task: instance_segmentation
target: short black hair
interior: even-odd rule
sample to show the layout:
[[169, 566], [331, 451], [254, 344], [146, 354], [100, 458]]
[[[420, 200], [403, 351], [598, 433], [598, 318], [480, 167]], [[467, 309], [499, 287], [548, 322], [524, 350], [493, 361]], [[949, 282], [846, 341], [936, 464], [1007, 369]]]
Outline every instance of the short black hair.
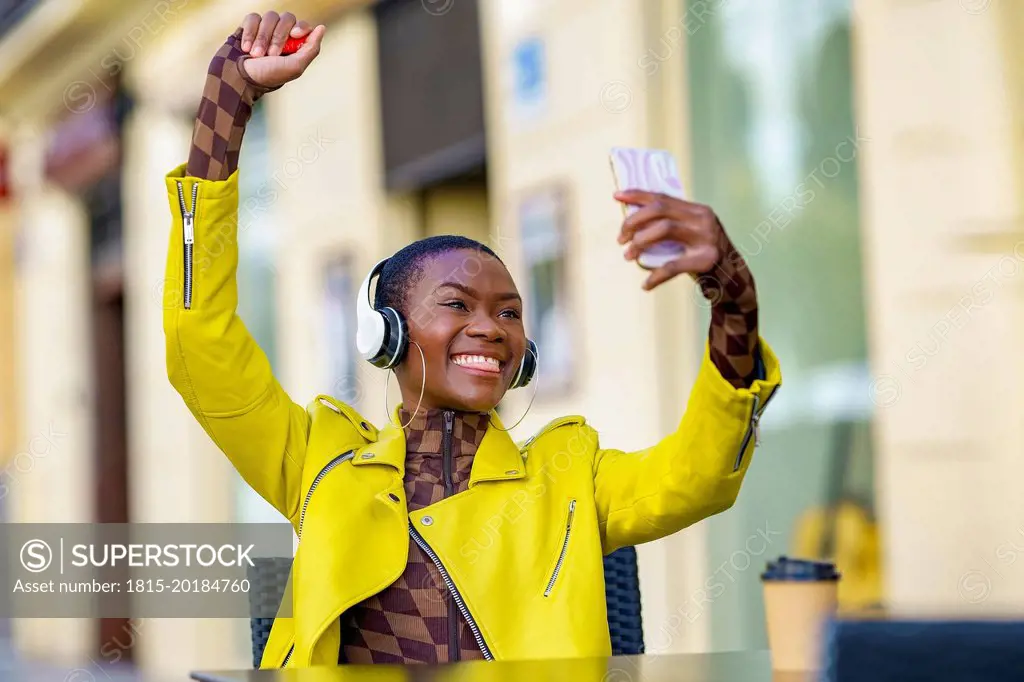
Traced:
[[381, 272], [377, 282], [374, 305], [375, 308], [391, 307], [405, 315], [406, 300], [408, 293], [419, 281], [422, 276], [425, 263], [430, 257], [457, 250], [473, 250], [488, 254], [504, 264], [494, 251], [485, 245], [470, 238], [458, 235], [438, 235], [416, 241], [401, 249], [388, 259]]

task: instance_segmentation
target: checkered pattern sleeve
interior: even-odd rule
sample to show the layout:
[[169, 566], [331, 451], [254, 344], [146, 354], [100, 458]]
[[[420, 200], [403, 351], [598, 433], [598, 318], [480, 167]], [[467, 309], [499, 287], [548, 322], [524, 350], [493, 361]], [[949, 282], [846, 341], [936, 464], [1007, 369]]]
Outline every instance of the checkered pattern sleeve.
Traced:
[[759, 347], [758, 312], [756, 288], [752, 274], [741, 254], [737, 251], [723, 229], [719, 246], [721, 255], [717, 265], [699, 277], [698, 282], [705, 297], [711, 305], [711, 320], [709, 332], [709, 353], [711, 359], [723, 377], [737, 388], [749, 388], [762, 372]]
[[268, 88], [257, 84], [250, 79], [243, 68], [243, 62], [250, 56], [241, 51], [242, 28], [238, 28], [216, 53], [209, 66], [206, 82], [196, 117], [191, 148], [186, 171], [189, 176], [216, 181], [226, 180], [237, 168], [242, 139], [255, 102], [264, 94], [279, 88]]

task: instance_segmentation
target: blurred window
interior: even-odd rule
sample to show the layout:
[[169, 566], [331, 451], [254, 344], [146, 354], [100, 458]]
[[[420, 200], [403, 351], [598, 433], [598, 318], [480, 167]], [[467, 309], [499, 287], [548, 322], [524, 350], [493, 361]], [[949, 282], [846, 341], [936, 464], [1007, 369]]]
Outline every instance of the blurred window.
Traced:
[[[713, 650], [766, 648], [759, 572], [770, 556], [801, 550], [829, 552], [823, 528], [834, 522], [819, 512], [840, 496], [848, 500], [854, 517], [862, 511], [866, 520], [839, 544], [870, 557], [873, 516], [869, 389], [860, 241], [857, 158], [862, 145], [853, 116], [849, 0], [734, 0], [726, 3], [703, 3], [705, 11], [692, 11], [684, 18], [687, 35], [693, 152], [693, 194], [697, 200], [712, 205], [756, 276], [760, 298], [762, 334], [779, 356], [786, 378], [761, 424], [763, 438], [734, 509], [709, 520], [709, 597], [687, 604], [688, 618], [710, 617]], [[652, 59], [667, 52], [664, 45], [653, 45]], [[865, 582], [861, 597], [874, 589]]]
[[486, 158], [485, 121], [483, 103], [483, 81], [477, 0], [384, 0], [375, 4], [378, 50], [378, 76], [386, 187], [392, 191], [407, 191], [455, 177], [483, 166]]
[[537, 394], [548, 395], [562, 393], [570, 388], [574, 372], [569, 305], [566, 244], [567, 234], [565, 193], [559, 188], [535, 193], [526, 198], [520, 207], [520, 227], [525, 271], [527, 275], [526, 299], [524, 307], [527, 334], [538, 345], [539, 365]]
[[276, 293], [277, 278], [276, 261], [277, 231], [271, 222], [270, 199], [275, 194], [265, 191], [270, 186], [272, 173], [266, 112], [261, 100], [256, 105], [247, 128], [239, 162], [239, 206], [248, 207], [240, 211], [238, 223], [239, 260], [238, 273], [239, 292], [238, 310], [246, 325], [270, 361], [271, 365], [276, 367], [277, 352], [276, 325], [277, 318]]
[[356, 314], [355, 307], [358, 285], [354, 282], [352, 261], [348, 256], [342, 256], [329, 261], [324, 269], [323, 308], [325, 334], [323, 340], [326, 350], [328, 386], [323, 390], [335, 398], [358, 409], [361, 398], [357, 373], [355, 337], [356, 333]]

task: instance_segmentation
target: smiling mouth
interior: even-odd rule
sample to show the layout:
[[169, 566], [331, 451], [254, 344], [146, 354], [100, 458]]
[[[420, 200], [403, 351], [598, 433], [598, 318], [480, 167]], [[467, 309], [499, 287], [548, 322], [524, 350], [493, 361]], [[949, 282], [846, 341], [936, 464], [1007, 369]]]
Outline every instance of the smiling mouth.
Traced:
[[500, 373], [504, 363], [495, 358], [478, 355], [464, 354], [451, 356], [452, 363], [460, 367], [460, 368], [476, 372], [495, 375]]

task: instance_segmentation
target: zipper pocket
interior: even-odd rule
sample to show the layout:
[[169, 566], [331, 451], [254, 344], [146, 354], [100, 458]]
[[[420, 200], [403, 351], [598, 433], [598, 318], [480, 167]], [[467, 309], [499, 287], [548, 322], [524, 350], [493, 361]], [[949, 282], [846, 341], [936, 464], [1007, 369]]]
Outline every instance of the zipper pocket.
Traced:
[[565, 560], [571, 533], [576, 500], [572, 499], [569, 504], [564, 537], [563, 541], [557, 562], [544, 592], [544, 597], [548, 597], [552, 591]]
[[295, 646], [294, 642], [289, 649], [285, 657], [283, 662], [281, 663], [280, 668], [286, 667], [294, 651]]
[[746, 430], [735, 460], [734, 465], [733, 472], [737, 472], [742, 463], [744, 455], [749, 444], [755, 429], [758, 413], [759, 400], [759, 395], [754, 395], [750, 418], [748, 420]]
[[301, 539], [302, 530], [305, 514], [314, 492], [317, 487], [326, 475], [332, 470], [344, 462], [353, 459], [355, 455], [355, 450], [353, 449], [335, 457], [322, 468], [315, 478], [305, 498], [300, 514], [300, 518], [297, 536]]
[[191, 210], [186, 204], [182, 181], [177, 181], [177, 187], [183, 226], [183, 261], [184, 265], [183, 280], [183, 304], [185, 309], [191, 309], [193, 277], [195, 231], [195, 213], [198, 191], [198, 183], [193, 184], [191, 194]]
[[777, 387], [767, 395], [762, 404], [760, 395], [754, 395], [750, 418], [748, 422], [748, 426], [735, 460], [734, 465], [733, 472], [738, 471], [742, 464], [743, 458], [752, 437], [755, 437], [755, 447], [760, 445], [760, 438], [759, 421], [770, 400], [774, 397]]

